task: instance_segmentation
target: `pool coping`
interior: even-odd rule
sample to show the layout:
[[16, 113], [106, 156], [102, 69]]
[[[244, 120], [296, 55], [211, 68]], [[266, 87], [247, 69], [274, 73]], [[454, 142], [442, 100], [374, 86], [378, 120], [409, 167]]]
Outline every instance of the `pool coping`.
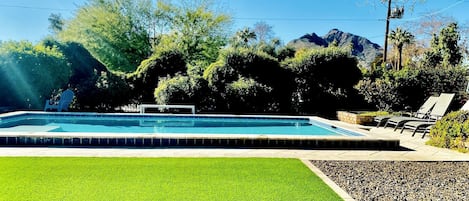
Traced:
[[[288, 135], [274, 135], [252, 134], [247, 135], [239, 134], [227, 134], [223, 135], [213, 134], [146, 134], [124, 133], [76, 133], [72, 132], [62, 133], [38, 132], [0, 132], [0, 146], [61, 146], [84, 147], [192, 147], [209, 148], [213, 147], [218, 148], [289, 148], [312, 149], [329, 149], [394, 150], [399, 149], [400, 142], [399, 139], [382, 138], [365, 134], [362, 130], [346, 128], [339, 126], [319, 117], [303, 116], [253, 115], [234, 115], [200, 114], [197, 115], [189, 114], [184, 115], [178, 114], [176, 116], [181, 116], [192, 117], [196, 116], [205, 117], [221, 117], [234, 118], [238, 117], [261, 118], [307, 119], [330, 125], [342, 130], [361, 134], [362, 136], [310, 136]], [[79, 116], [81, 113], [59, 113], [18, 111], [0, 115], [2, 117], [14, 115], [35, 114], [68, 115]], [[112, 116], [117, 114], [99, 113], [86, 113], [87, 115]], [[124, 115], [135, 116], [141, 116], [141, 114], [129, 113]], [[171, 114], [160, 114], [166, 116], [171, 116]]]

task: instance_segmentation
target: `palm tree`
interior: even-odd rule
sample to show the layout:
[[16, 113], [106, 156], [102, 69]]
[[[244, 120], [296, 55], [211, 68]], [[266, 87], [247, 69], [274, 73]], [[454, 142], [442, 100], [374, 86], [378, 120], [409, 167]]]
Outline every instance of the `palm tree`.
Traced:
[[403, 47], [405, 44], [409, 44], [413, 42], [414, 36], [409, 32], [398, 27], [396, 30], [392, 30], [390, 34], [389, 33], [389, 38], [392, 42], [395, 48], [396, 47], [398, 51], [398, 61], [397, 70], [400, 70], [402, 66], [402, 51]]
[[237, 32], [236, 35], [237, 40], [243, 42], [246, 47], [251, 39], [256, 39], [257, 37], [255, 33], [248, 28], [244, 28], [244, 29]]

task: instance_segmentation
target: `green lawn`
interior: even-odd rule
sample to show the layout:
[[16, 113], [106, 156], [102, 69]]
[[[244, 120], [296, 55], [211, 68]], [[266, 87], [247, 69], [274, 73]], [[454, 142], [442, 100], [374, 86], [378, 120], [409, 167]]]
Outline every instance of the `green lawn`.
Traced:
[[199, 200], [203, 201], [212, 200], [234, 200], [238, 201], [247, 200], [251, 201], [272, 200], [342, 200], [298, 159], [267, 159], [251, 158], [247, 159], [215, 158], [73, 158], [55, 158], [3, 157], [0, 161], [0, 200], [48, 200], [133, 200]]

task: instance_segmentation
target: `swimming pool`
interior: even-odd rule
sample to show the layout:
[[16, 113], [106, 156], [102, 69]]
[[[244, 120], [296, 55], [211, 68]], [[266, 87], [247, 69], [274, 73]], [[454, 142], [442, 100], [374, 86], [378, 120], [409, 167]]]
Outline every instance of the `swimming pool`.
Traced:
[[70, 113], [65, 114], [61, 113], [56, 113], [52, 114], [46, 113], [28, 113], [5, 118], [1, 118], [0, 131], [21, 132], [33, 132], [37, 131], [50, 132], [69, 132], [92, 133], [138, 133], [151, 135], [154, 134], [232, 134], [255, 135], [289, 135], [312, 136], [362, 136], [362, 134], [349, 131], [319, 122], [308, 118], [266, 117], [244, 117], [204, 115], [200, 116], [190, 115], [149, 115], [109, 114], [83, 113], [78, 114]]
[[77, 113], [25, 112], [13, 112], [0, 115], [0, 145], [83, 145], [92, 146], [96, 145], [127, 146], [219, 146], [223, 147], [230, 146], [254, 146], [303, 147], [315, 147], [344, 146], [360, 147], [362, 143], [377, 142], [371, 146], [384, 147], [395, 146], [396, 142], [370, 138], [362, 133], [338, 127], [322, 121], [318, 118], [310, 117], [256, 116], [218, 115], [129, 114]]

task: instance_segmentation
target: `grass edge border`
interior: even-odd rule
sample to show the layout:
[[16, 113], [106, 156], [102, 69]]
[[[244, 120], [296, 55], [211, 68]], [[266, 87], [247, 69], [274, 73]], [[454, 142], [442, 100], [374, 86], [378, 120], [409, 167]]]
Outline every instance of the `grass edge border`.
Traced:
[[310, 160], [304, 159], [300, 159], [301, 162], [307, 167], [315, 174], [327, 185], [345, 201], [355, 201], [355, 199], [351, 196], [344, 190], [328, 177], [318, 168], [312, 164]]

